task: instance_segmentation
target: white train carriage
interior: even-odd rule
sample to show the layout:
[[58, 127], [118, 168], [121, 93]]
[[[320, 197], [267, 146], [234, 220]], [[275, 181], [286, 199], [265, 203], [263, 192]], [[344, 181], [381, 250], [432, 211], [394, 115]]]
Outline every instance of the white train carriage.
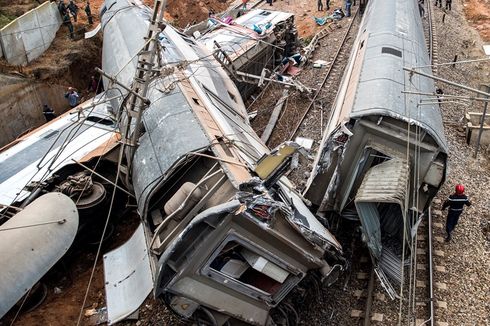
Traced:
[[[349, 62], [333, 107], [305, 194], [318, 208], [318, 214], [339, 214], [347, 218], [360, 219], [363, 233], [379, 275], [388, 274], [392, 280], [401, 281], [400, 266], [403, 238], [410, 244], [412, 237], [411, 231], [445, 180], [447, 153], [447, 147], [440, 109], [437, 104], [421, 105], [422, 96], [402, 93], [406, 91], [433, 93], [436, 89], [431, 79], [404, 73], [403, 67], [430, 66], [418, 4], [415, 0], [396, 0], [392, 1], [370, 0], [367, 6]], [[394, 296], [394, 290], [388, 285], [390, 294]], [[431, 68], [423, 68], [424, 72], [431, 73]]]

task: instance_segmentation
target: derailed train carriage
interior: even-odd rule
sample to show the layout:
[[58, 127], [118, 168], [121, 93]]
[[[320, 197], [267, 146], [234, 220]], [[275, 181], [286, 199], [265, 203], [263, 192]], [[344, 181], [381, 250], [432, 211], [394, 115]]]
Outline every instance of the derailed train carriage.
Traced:
[[423, 96], [402, 93], [406, 91], [432, 93], [436, 90], [433, 81], [427, 78], [406, 74], [403, 67], [422, 67], [425, 73], [431, 73], [429, 58], [417, 1], [413, 0], [397, 0], [391, 1], [369, 0], [352, 53], [331, 113], [305, 194], [317, 208], [317, 213], [329, 216], [337, 215], [361, 221], [363, 239], [369, 248], [376, 271], [391, 296], [397, 296], [393, 286], [401, 282], [401, 260], [408, 257], [415, 230], [422, 215], [445, 180], [447, 153], [447, 147], [439, 104], [422, 104]]
[[[144, 47], [146, 33], [154, 16], [148, 7], [125, 0], [107, 0], [100, 16], [104, 33], [103, 71], [113, 79], [104, 79], [106, 92], [98, 98], [93, 106], [84, 106], [53, 121], [2, 153], [1, 163], [9, 165], [9, 176], [17, 189], [10, 189], [7, 183], [1, 184], [7, 196], [8, 213], [24, 206], [35, 224], [37, 216], [43, 216], [42, 222], [50, 222], [35, 236], [27, 227], [17, 241], [27, 244], [19, 252], [1, 244], [13, 264], [2, 267], [5, 282], [0, 282], [1, 289], [13, 290], [0, 301], [1, 315], [66, 252], [77, 231], [77, 218], [72, 204], [59, 194], [37, 197], [49, 191], [66, 192], [77, 204], [78, 210], [88, 186], [91, 212], [95, 214], [100, 203], [108, 204], [114, 181], [124, 194], [132, 193], [142, 223], [127, 243], [104, 257], [108, 320], [111, 324], [123, 319], [137, 309], [150, 292], [163, 301], [176, 313], [185, 318], [204, 319], [213, 324], [242, 323], [269, 325], [295, 317], [294, 308], [284, 300], [302, 282], [333, 282], [344, 264], [340, 244], [308, 209], [303, 199], [283, 175], [289, 168], [293, 157], [300, 149], [293, 143], [286, 143], [271, 153], [253, 131], [238, 89], [205, 46], [168, 25], [158, 35], [159, 55], [151, 67], [152, 75], [147, 96], [150, 104], [143, 114], [141, 126], [131, 125], [131, 130], [142, 130], [137, 145], [118, 167], [117, 149], [124, 140], [115, 129], [125, 122], [128, 103], [127, 88], [134, 79], [140, 50]], [[29, 268], [29, 258], [17, 259], [29, 245], [40, 239], [38, 235], [44, 236], [50, 255], [43, 255], [42, 248], [32, 254], [44, 258], [43, 268]], [[69, 212], [70, 224], [58, 217]], [[21, 288], [15, 286], [21, 277], [26, 280]], [[26, 181], [32, 181], [32, 188], [24, 188]], [[20, 216], [22, 212], [10, 218], [18, 221]], [[54, 231], [65, 234], [63, 239]], [[94, 124], [97, 132], [90, 132]], [[37, 214], [44, 205], [43, 214]]]
[[[134, 311], [151, 291], [175, 312], [184, 317], [207, 318], [212, 324], [229, 322], [262, 325], [274, 323], [272, 311], [299, 282], [313, 272], [330, 283], [342, 267], [341, 248], [337, 241], [310, 212], [299, 195], [282, 175], [289, 167], [292, 155], [299, 149], [293, 144], [285, 144], [271, 154], [251, 128], [245, 108], [237, 88], [209, 51], [204, 46], [167, 25], [158, 38], [162, 50], [160, 58], [166, 68], [177, 62], [180, 68], [167, 75], [163, 74], [150, 83], [148, 97], [151, 103], [143, 115], [144, 131], [135, 150], [131, 173], [132, 185], [142, 223], [131, 239], [119, 249], [104, 256], [109, 323], [117, 322]], [[104, 60], [111, 62], [103, 68], [109, 74], [134, 75], [135, 66], [125, 64], [136, 52], [122, 53], [107, 45], [116, 44], [137, 49], [143, 45], [150, 12], [147, 8], [136, 6], [126, 9], [127, 1], [112, 1], [111, 9], [102, 16], [104, 32]]]

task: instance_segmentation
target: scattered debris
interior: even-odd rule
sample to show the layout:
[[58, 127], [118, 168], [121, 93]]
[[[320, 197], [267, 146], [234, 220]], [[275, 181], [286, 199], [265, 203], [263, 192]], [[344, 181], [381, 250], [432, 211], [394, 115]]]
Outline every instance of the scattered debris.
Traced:
[[271, 135], [277, 122], [281, 112], [282, 108], [283, 108], [289, 94], [288, 90], [286, 89], [285, 89], [282, 96], [279, 100], [275, 106], [273, 111], [270, 117], [269, 122], [261, 136], [261, 140], [267, 143], [267, 142]]
[[300, 137], [296, 137], [295, 141], [296, 143], [304, 148], [309, 151], [312, 148], [314, 141], [313, 139], [306, 138]]

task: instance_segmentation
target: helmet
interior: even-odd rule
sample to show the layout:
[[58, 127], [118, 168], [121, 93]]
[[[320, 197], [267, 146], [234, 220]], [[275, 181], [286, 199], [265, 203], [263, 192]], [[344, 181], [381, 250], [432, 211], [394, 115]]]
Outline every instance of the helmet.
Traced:
[[462, 195], [464, 193], [465, 189], [465, 187], [461, 184], [457, 184], [455, 187], [455, 191], [457, 195]]

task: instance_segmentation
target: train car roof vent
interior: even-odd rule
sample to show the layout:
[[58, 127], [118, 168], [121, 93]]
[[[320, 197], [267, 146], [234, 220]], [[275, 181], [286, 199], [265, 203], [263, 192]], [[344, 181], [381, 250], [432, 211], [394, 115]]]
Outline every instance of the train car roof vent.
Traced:
[[401, 58], [402, 56], [402, 52], [396, 49], [389, 47], [382, 47], [381, 53], [385, 53], [397, 56]]

